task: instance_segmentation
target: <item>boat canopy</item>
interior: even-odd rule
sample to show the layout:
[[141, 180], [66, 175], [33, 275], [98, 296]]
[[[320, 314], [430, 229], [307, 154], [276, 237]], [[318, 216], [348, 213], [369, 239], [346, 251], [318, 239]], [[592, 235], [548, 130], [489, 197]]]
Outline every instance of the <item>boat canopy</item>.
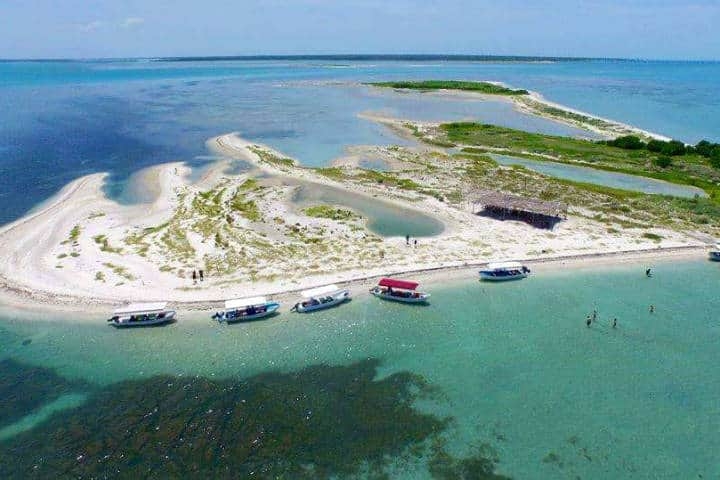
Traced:
[[415, 290], [419, 285], [419, 283], [408, 281], [388, 278], [384, 278], [379, 281], [378, 285], [383, 287], [387, 287], [396, 288], [407, 290]]
[[510, 270], [521, 269], [523, 268], [523, 264], [519, 262], [501, 262], [499, 263], [489, 263], [487, 266], [487, 270]]
[[253, 298], [237, 299], [229, 300], [225, 301], [225, 309], [227, 310], [244, 308], [245, 307], [262, 305], [268, 302], [265, 297], [251, 297]]
[[133, 303], [121, 308], [114, 311], [114, 315], [119, 315], [137, 313], [150, 313], [163, 311], [166, 309], [167, 303], [165, 302], [157, 302], [153, 303]]
[[303, 291], [302, 290], [301, 295], [305, 298], [311, 298], [323, 295], [326, 295], [337, 292], [339, 289], [337, 285], [334, 284]]

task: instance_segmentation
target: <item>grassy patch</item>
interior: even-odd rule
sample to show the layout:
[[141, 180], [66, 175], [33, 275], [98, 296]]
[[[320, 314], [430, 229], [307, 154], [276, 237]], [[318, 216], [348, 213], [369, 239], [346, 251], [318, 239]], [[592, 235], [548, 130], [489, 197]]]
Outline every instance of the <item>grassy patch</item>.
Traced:
[[[114, 272], [117, 275], [129, 281], [135, 280], [135, 277], [128, 272], [126, 268], [121, 266], [107, 262], [102, 264]], [[101, 273], [103, 272], [98, 272]]]
[[326, 177], [336, 180], [344, 180], [347, 176], [344, 170], [340, 168], [336, 167], [328, 167], [326, 168], [316, 168], [315, 171], [320, 174]]
[[[710, 161], [700, 155], [692, 153], [673, 157], [671, 164], [659, 159], [663, 154], [646, 150], [628, 150], [611, 145], [573, 138], [526, 132], [493, 125], [465, 122], [442, 124], [439, 129], [440, 139], [460, 144], [476, 146], [488, 148], [501, 149], [512, 155], [526, 157], [530, 155], [552, 157], [553, 161], [571, 164], [577, 164], [603, 170], [645, 176], [675, 183], [689, 185], [701, 188], [713, 198], [720, 200], [720, 190], [717, 185], [720, 180], [720, 171], [712, 167]], [[470, 153], [476, 150], [464, 149]]]
[[656, 241], [659, 241], [663, 239], [664, 238], [660, 235], [654, 233], [648, 232], [642, 234], [642, 237], [648, 239]]
[[96, 244], [100, 245], [100, 250], [104, 252], [120, 254], [122, 253], [122, 248], [117, 248], [111, 247], [107, 238], [106, 235], [97, 235], [92, 238]]
[[296, 165], [294, 160], [286, 157], [281, 157], [261, 148], [251, 146], [249, 149], [258, 156], [261, 160], [265, 162], [276, 166], [285, 167], [293, 167]]
[[208, 217], [218, 217], [222, 212], [222, 200], [225, 190], [224, 188], [221, 189], [213, 190], [198, 193], [192, 200], [192, 207], [194, 211]]
[[251, 221], [262, 221], [262, 216], [256, 203], [252, 200], [244, 200], [245, 195], [241, 189], [237, 189], [230, 202], [230, 208], [245, 218]]
[[351, 210], [338, 208], [327, 205], [318, 205], [310, 207], [303, 210], [304, 214], [310, 217], [321, 218], [325, 218], [333, 220], [351, 220], [359, 218], [361, 217]]
[[75, 225], [71, 230], [69, 234], [68, 239], [60, 243], [64, 245], [72, 243], [73, 244], [77, 243], [81, 233], [81, 228], [79, 225]]

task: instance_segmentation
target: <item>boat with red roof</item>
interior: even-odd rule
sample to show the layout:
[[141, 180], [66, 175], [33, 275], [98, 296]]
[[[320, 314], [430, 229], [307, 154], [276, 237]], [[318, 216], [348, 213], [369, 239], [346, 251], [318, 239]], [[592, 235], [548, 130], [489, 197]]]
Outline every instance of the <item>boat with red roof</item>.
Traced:
[[382, 278], [377, 285], [370, 290], [370, 293], [377, 297], [382, 299], [406, 303], [413, 303], [418, 304], [427, 303], [430, 293], [420, 292], [416, 290], [420, 283], [405, 280], [386, 278]]

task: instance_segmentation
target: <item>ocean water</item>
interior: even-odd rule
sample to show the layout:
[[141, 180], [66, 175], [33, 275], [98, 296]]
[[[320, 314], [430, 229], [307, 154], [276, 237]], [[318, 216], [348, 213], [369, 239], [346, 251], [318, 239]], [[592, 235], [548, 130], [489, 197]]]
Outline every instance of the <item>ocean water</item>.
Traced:
[[[717, 362], [718, 326], [717, 265], [705, 261], [654, 264], [654, 278], [644, 277], [645, 265], [540, 270], [532, 279], [503, 285], [480, 284], [473, 278], [427, 283], [433, 299], [429, 307], [408, 307], [361, 296], [340, 308], [307, 316], [285, 313], [263, 322], [225, 327], [198, 313], [165, 328], [115, 331], [99, 318], [0, 309], [0, 478], [114, 477], [323, 478], [455, 478], [484, 471], [486, 478], [719, 478], [717, 452], [720, 447]], [[552, 100], [691, 142], [704, 138], [720, 141], [719, 63], [584, 60], [580, 61], [516, 62], [397, 58], [201, 61], [0, 62], [0, 224], [15, 220], [81, 174], [110, 171], [107, 193], [122, 202], [148, 201], [147, 192], [137, 191], [131, 179], [148, 166], [179, 159], [200, 170], [216, 159], [203, 147], [206, 138], [231, 131], [275, 147], [309, 165], [325, 165], [348, 145], [408, 143], [357, 114], [369, 111], [424, 120], [472, 119], [543, 132], [576, 135], [576, 130], [514, 112], [507, 104], [375, 91], [357, 84], [371, 80], [440, 78], [498, 80], [540, 92]], [[595, 308], [600, 320], [587, 329], [584, 318]]]
[[[12, 465], [0, 463], [0, 474], [47, 476], [48, 469], [61, 467], [74, 474], [103, 476], [111, 470], [121, 475], [134, 471], [139, 461], [147, 475], [177, 468], [181, 451], [185, 469], [196, 461], [217, 473], [233, 461], [218, 453], [203, 464], [206, 446], [181, 447], [183, 435], [191, 436], [189, 424], [216, 434], [226, 455], [242, 455], [243, 446], [253, 440], [240, 431], [228, 436], [222, 419], [211, 415], [220, 384], [227, 416], [245, 401], [253, 404], [252, 384], [258, 378], [275, 386], [268, 395], [294, 387], [300, 377], [303, 394], [312, 399], [303, 438], [287, 436], [288, 445], [275, 443], [284, 413], [297, 400], [262, 396], [265, 408], [253, 413], [267, 431], [258, 455], [285, 455], [290, 465], [306, 448], [331, 471], [350, 474], [339, 470], [341, 445], [324, 445], [319, 439], [337, 429], [350, 428], [355, 436], [390, 456], [375, 466], [398, 478], [446, 478], [428, 473], [429, 435], [390, 441], [392, 424], [433, 425], [447, 454], [461, 459], [476, 449], [494, 460], [494, 472], [514, 478], [631, 478], [635, 479], [716, 478], [720, 473], [715, 454], [720, 446], [717, 402], [720, 386], [715, 370], [720, 327], [714, 314], [720, 306], [714, 291], [720, 270], [709, 262], [655, 263], [653, 278], [644, 277], [645, 264], [544, 270], [525, 281], [489, 285], [470, 278], [424, 284], [433, 294], [430, 307], [411, 307], [363, 296], [337, 309], [310, 315], [284, 313], [268, 321], [226, 327], [198, 314], [167, 327], [118, 332], [99, 319], [55, 319], [37, 315], [33, 322], [7, 311], [0, 323], [0, 379], [26, 369], [30, 372], [23, 385], [3, 385], [0, 451], [15, 455]], [[419, 383], [412, 388], [431, 392], [408, 403], [396, 394], [409, 374]], [[149, 438], [163, 445], [163, 457], [151, 461], [141, 453]], [[353, 403], [352, 384], [365, 374], [371, 380], [363, 389], [362, 405]], [[422, 450], [418, 457], [399, 454], [398, 441], [404, 449]], [[599, 319], [588, 329], [584, 318], [595, 309]], [[46, 410], [59, 411], [54, 420], [47, 420]], [[134, 409], [124, 404], [125, 395], [137, 403]], [[335, 417], [340, 416], [351, 424], [335, 425]], [[393, 382], [392, 390], [380, 388], [382, 382]], [[24, 405], [29, 398], [40, 400], [36, 405]], [[121, 436], [120, 447], [108, 438]], [[103, 408], [115, 413], [103, 418]], [[349, 453], [347, 466], [357, 460]]]
[[582, 132], [516, 112], [506, 103], [440, 99], [419, 94], [397, 95], [357, 86], [360, 81], [433, 78], [495, 80], [538, 91], [549, 99], [691, 142], [704, 138], [719, 141], [720, 63], [685, 62], [581, 61], [525, 62], [421, 60], [410, 58], [389, 60], [320, 59], [231, 61], [136, 61], [0, 62], [0, 178], [2, 178], [0, 224], [16, 219], [78, 176], [96, 172], [111, 172], [106, 190], [122, 201], [138, 201], [125, 192], [130, 175], [150, 165], [179, 160], [199, 167], [208, 162], [204, 141], [211, 136], [233, 131], [258, 142], [265, 142], [308, 165], [323, 165], [343, 152], [345, 146], [357, 144], [406, 144], [379, 125], [356, 117], [359, 113], [371, 111], [423, 120], [472, 119], [540, 132], [574, 135]]

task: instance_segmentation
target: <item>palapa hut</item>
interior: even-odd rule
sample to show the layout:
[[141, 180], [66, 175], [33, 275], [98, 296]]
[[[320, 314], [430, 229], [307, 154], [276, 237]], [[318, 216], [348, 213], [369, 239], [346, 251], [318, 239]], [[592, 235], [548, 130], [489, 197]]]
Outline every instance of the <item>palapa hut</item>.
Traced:
[[538, 228], [548, 229], [552, 230], [557, 223], [563, 220], [568, 208], [564, 203], [517, 196], [494, 191], [480, 193], [473, 205], [473, 213], [483, 216], [501, 220], [519, 220]]

